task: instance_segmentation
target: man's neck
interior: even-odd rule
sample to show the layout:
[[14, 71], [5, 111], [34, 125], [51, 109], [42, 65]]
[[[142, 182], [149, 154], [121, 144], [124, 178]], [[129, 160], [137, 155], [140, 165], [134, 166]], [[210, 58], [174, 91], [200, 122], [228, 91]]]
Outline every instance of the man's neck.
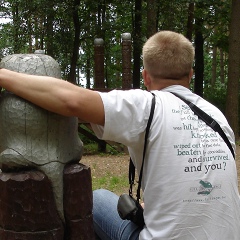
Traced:
[[151, 87], [150, 85], [148, 89], [149, 91], [154, 90], [160, 90], [173, 85], [180, 85], [187, 88], [190, 88], [190, 84], [188, 79], [184, 78], [185, 79], [177, 79], [179, 80], [173, 79], [160, 79], [155, 81], [151, 83]]

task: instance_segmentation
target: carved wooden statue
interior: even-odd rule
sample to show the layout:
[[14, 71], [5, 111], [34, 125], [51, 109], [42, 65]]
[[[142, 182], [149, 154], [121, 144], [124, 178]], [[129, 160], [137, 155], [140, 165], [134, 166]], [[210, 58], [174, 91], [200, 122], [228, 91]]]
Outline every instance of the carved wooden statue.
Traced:
[[[91, 214], [92, 201], [90, 169], [78, 163], [82, 155], [82, 143], [78, 135], [78, 122], [77, 118], [71, 117], [66, 117], [55, 114], [38, 107], [7, 91], [3, 91], [1, 95], [0, 106], [0, 168], [2, 172], [0, 175], [0, 239], [74, 239], [73, 234], [78, 238], [75, 239], [92, 239]], [[36, 54], [21, 54], [11, 55], [4, 58], [1, 63], [2, 67], [19, 72], [37, 75], [46, 75], [61, 78], [59, 66], [55, 60], [49, 56], [39, 53]], [[82, 223], [75, 230], [71, 223], [71, 218], [78, 223], [76, 214], [81, 215], [78, 211], [86, 211], [85, 216], [80, 217], [79, 221], [88, 215], [88, 233], [84, 235], [80, 226], [87, 226]], [[81, 194], [86, 194], [86, 201], [81, 201], [82, 197]], [[73, 206], [76, 201], [80, 201], [78, 206]], [[83, 182], [87, 189], [81, 188]], [[11, 235], [14, 231], [20, 234]], [[54, 199], [53, 203], [51, 203], [52, 194]], [[65, 230], [61, 226], [67, 226]], [[8, 208], [10, 203], [13, 207]], [[31, 234], [26, 234], [26, 232], [31, 232]], [[69, 209], [73, 210], [73, 214]]]

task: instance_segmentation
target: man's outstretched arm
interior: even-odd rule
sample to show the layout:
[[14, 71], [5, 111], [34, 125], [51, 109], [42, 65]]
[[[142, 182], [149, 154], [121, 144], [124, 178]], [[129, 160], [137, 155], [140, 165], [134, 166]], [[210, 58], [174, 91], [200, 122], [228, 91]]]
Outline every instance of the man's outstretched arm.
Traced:
[[104, 125], [104, 109], [102, 101], [100, 96], [97, 92], [79, 87], [70, 83], [66, 81], [57, 79], [52, 77], [42, 76], [29, 75], [21, 73], [14, 72], [6, 69], [0, 69], [0, 86], [5, 89], [37, 105], [45, 109], [62, 115], [69, 116], [75, 116], [87, 122], [96, 123], [94, 124]]

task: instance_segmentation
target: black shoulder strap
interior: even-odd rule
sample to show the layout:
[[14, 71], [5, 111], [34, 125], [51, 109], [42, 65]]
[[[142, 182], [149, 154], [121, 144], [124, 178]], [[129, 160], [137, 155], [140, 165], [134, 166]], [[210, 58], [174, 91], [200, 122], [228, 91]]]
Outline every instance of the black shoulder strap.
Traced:
[[[151, 124], [153, 118], [155, 106], [155, 95], [156, 94], [152, 93], [153, 96], [152, 101], [150, 113], [148, 121], [146, 128], [144, 145], [142, 161], [142, 165], [141, 168], [138, 182], [137, 195], [136, 194], [138, 203], [140, 199], [140, 197], [141, 183], [143, 171], [143, 168], [145, 156], [147, 144], [147, 141]], [[130, 186], [129, 191], [129, 195], [132, 196], [132, 188], [134, 183], [135, 173], [135, 167], [133, 163], [131, 158], [130, 157], [129, 166], [129, 182]]]
[[182, 98], [182, 97], [175, 93], [171, 92], [174, 95], [179, 98], [186, 103], [197, 116], [202, 120], [210, 127], [216, 132], [220, 133], [219, 134], [225, 142], [229, 148], [235, 160], [235, 156], [233, 148], [229, 140], [224, 132], [218, 123], [210, 116], [195, 105], [191, 102], [187, 100]]

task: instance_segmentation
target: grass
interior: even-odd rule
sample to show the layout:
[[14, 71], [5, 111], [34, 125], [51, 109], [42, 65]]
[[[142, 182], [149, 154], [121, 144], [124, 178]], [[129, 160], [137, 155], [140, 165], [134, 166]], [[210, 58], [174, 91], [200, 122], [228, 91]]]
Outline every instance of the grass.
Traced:
[[101, 188], [107, 189], [115, 193], [122, 192], [121, 189], [124, 189], [126, 193], [126, 188], [127, 190], [129, 186], [128, 181], [128, 179], [126, 175], [120, 176], [115, 176], [109, 173], [106, 173], [106, 175], [102, 176], [99, 178], [93, 176], [92, 181], [92, 186], [93, 190]]
[[92, 188], [93, 190], [102, 188], [107, 189], [117, 194], [127, 193], [129, 188], [128, 177], [128, 161], [129, 157], [122, 152], [118, 152], [109, 146], [108, 145], [106, 153], [99, 153], [97, 144], [92, 143], [90, 144], [84, 145], [84, 155], [81, 161], [83, 164], [87, 164], [91, 168], [92, 182]]

